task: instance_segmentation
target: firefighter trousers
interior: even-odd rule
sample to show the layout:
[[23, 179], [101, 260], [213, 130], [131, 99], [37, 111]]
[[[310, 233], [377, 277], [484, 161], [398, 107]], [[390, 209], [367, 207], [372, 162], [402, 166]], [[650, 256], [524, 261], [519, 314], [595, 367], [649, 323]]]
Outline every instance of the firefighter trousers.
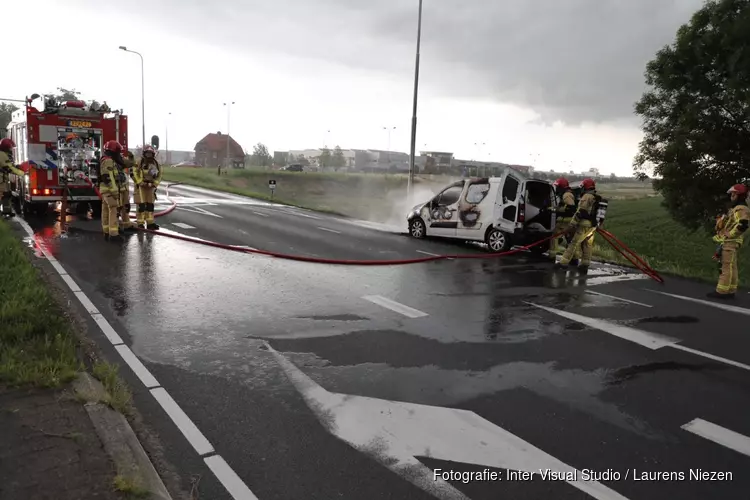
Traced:
[[12, 213], [12, 197], [9, 183], [0, 177], [0, 211], [3, 214], [7, 214]]
[[[551, 240], [549, 252], [548, 254], [550, 259], [554, 261], [558, 255], [564, 252], [564, 248], [560, 241], [567, 238], [565, 234], [561, 234], [561, 235]], [[558, 234], [566, 232], [570, 225], [572, 218], [558, 218], [553, 233]], [[574, 259], [580, 259], [581, 255], [581, 251], [580, 248], [575, 251]]]
[[728, 242], [723, 244], [721, 252], [721, 272], [716, 289], [717, 293], [726, 295], [736, 293], [738, 288], [739, 278], [737, 256], [740, 246], [735, 242]]
[[137, 188], [139, 191], [139, 202], [137, 206], [137, 221], [139, 225], [148, 224], [153, 224], [154, 222], [155, 197], [156, 187], [153, 185], [142, 184]]
[[568, 265], [571, 261], [577, 251], [581, 252], [580, 266], [589, 266], [591, 262], [594, 239], [596, 228], [591, 225], [587, 220], [579, 224], [574, 235], [572, 240], [568, 246], [560, 261], [561, 265]]
[[119, 196], [119, 202], [120, 206], [119, 210], [120, 220], [122, 221], [122, 225], [123, 229], [133, 228], [134, 224], [130, 217], [130, 211], [131, 207], [130, 200], [130, 194], [129, 187], [125, 187], [120, 189]]
[[102, 229], [105, 235], [114, 236], [119, 235], [118, 217], [119, 201], [119, 192], [106, 190], [108, 191], [101, 191], [102, 203], [102, 212], [101, 217], [102, 225]]

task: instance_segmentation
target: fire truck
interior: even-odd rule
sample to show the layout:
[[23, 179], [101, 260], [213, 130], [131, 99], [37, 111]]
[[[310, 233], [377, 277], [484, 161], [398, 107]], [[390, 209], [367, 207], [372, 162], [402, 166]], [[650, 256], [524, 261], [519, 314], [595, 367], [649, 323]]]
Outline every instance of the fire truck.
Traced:
[[[76, 100], [60, 102], [53, 97], [44, 97], [34, 93], [26, 102], [24, 108], [14, 111], [6, 134], [15, 142], [14, 159], [20, 169], [24, 172], [23, 176], [10, 174], [11, 191], [16, 208], [24, 215], [46, 213], [52, 203], [60, 203], [65, 199], [70, 210], [83, 215], [90, 209], [95, 217], [101, 214], [101, 202], [87, 178], [97, 185], [99, 176], [99, 161], [102, 147], [108, 140], [117, 140], [127, 150], [127, 117], [120, 111], [111, 111], [106, 104]], [[41, 112], [34, 104], [38, 100], [43, 104]]]

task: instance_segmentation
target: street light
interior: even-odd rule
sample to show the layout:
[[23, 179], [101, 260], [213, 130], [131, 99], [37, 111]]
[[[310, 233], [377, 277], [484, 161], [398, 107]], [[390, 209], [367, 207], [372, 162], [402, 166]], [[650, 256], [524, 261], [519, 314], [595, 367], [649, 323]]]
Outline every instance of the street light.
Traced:
[[388, 161], [390, 167], [391, 157], [390, 151], [391, 149], [391, 132], [397, 128], [395, 127], [383, 127], [384, 130], [387, 130], [388, 136], [387, 150], [388, 154]]
[[143, 56], [138, 52], [128, 49], [124, 46], [120, 46], [119, 49], [128, 52], [133, 53], [139, 56], [141, 60], [142, 94], [142, 148], [145, 148], [146, 143], [145, 124], [145, 90], [144, 67]]
[[234, 105], [235, 103], [233, 100], [231, 103], [225, 102], [223, 106], [227, 106], [227, 137], [226, 160], [226, 168], [229, 168], [230, 143], [230, 115], [231, 105]]
[[168, 142], [168, 130], [170, 118], [172, 114], [171, 112], [168, 112], [167, 122], [165, 128], [165, 150], [166, 148], [165, 156], [165, 161], [167, 165], [170, 165], [169, 151]]
[[414, 179], [416, 147], [417, 112], [420, 55], [421, 37], [422, 20], [423, 0], [419, 0], [418, 28], [414, 83], [413, 112], [411, 128], [411, 146], [410, 155], [409, 174], [407, 188], [407, 196], [411, 197]]

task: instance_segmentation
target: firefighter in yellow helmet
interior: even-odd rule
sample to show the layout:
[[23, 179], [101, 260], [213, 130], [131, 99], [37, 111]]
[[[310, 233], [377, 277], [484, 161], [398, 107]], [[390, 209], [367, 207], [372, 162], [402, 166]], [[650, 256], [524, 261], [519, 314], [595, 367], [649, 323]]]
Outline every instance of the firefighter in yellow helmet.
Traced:
[[738, 269], [737, 254], [743, 243], [745, 233], [750, 225], [750, 208], [747, 204], [748, 188], [745, 184], [736, 184], [727, 191], [731, 198], [732, 206], [726, 214], [718, 219], [715, 227], [716, 231], [713, 241], [720, 245], [715, 258], [721, 262], [721, 274], [715, 291], [707, 294], [708, 297], [722, 299], [730, 299], [734, 298], [738, 288], [739, 276]]
[[[565, 178], [558, 178], [553, 184], [559, 200], [556, 210], [556, 223], [554, 231], [555, 234], [563, 234], [568, 233], [569, 226], [576, 211], [575, 197], [567, 179]], [[563, 253], [563, 248], [560, 243], [560, 239], [565, 236], [561, 236], [551, 240], [548, 254], [551, 260], [555, 262], [558, 254]], [[581, 253], [579, 248], [575, 253], [573, 262], [576, 266]]]
[[162, 178], [162, 168], [159, 164], [156, 158], [156, 153], [153, 147], [149, 146], [145, 146], [142, 157], [135, 170], [134, 176], [136, 185], [136, 189], [140, 190], [140, 202], [137, 209], [137, 220], [139, 228], [143, 228], [145, 222], [147, 229], [158, 230], [159, 226], [154, 221], [154, 214], [156, 194], [156, 190]]
[[591, 261], [595, 230], [596, 232], [596, 206], [599, 198], [595, 191], [596, 185], [594, 179], [586, 178], [581, 183], [581, 187], [584, 193], [579, 201], [577, 209], [569, 225], [569, 232], [575, 231], [573, 238], [562, 257], [560, 262], [554, 267], [558, 268], [567, 269], [579, 247], [581, 250], [581, 259], [578, 267], [580, 274], [587, 274]]
[[15, 216], [11, 204], [11, 195], [9, 174], [12, 173], [19, 176], [23, 176], [24, 172], [16, 167], [13, 162], [12, 155], [12, 150], [16, 145], [10, 138], [5, 138], [0, 141], [0, 199], [2, 216], [7, 217], [11, 217]]
[[[133, 202], [136, 207], [136, 212], [140, 202], [141, 204], [140, 189], [136, 186], [135, 175], [135, 171], [138, 165], [138, 161], [130, 150], [127, 155], [127, 161], [130, 165], [129, 169], [129, 176], [132, 181], [134, 186], [133, 195]], [[140, 222], [138, 222], [139, 226], [140, 227]]]
[[105, 239], [112, 241], [121, 241], [123, 237], [119, 234], [118, 217], [118, 211], [120, 207], [120, 186], [127, 181], [123, 172], [124, 162], [122, 156], [122, 146], [116, 140], [110, 140], [104, 144], [104, 154], [100, 161], [100, 184], [99, 188], [102, 199], [102, 209], [101, 220]]
[[128, 176], [132, 178], [135, 165], [134, 157], [132, 152], [128, 151], [120, 169], [123, 175], [119, 176], [122, 181], [119, 187], [119, 215], [123, 231], [128, 232], [134, 230], [135, 226], [130, 217], [130, 184]]

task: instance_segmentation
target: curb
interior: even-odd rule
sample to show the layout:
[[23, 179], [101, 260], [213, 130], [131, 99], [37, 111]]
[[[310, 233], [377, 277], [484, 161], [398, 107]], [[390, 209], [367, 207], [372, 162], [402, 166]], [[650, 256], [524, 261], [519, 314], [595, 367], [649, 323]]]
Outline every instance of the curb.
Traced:
[[122, 476], [150, 493], [149, 498], [156, 500], [173, 500], [129, 423], [121, 413], [115, 411], [101, 402], [108, 398], [108, 394], [101, 383], [86, 372], [80, 374], [73, 383], [73, 388], [77, 396], [87, 401], [84, 406], [106, 451], [115, 464], [118, 475]]

